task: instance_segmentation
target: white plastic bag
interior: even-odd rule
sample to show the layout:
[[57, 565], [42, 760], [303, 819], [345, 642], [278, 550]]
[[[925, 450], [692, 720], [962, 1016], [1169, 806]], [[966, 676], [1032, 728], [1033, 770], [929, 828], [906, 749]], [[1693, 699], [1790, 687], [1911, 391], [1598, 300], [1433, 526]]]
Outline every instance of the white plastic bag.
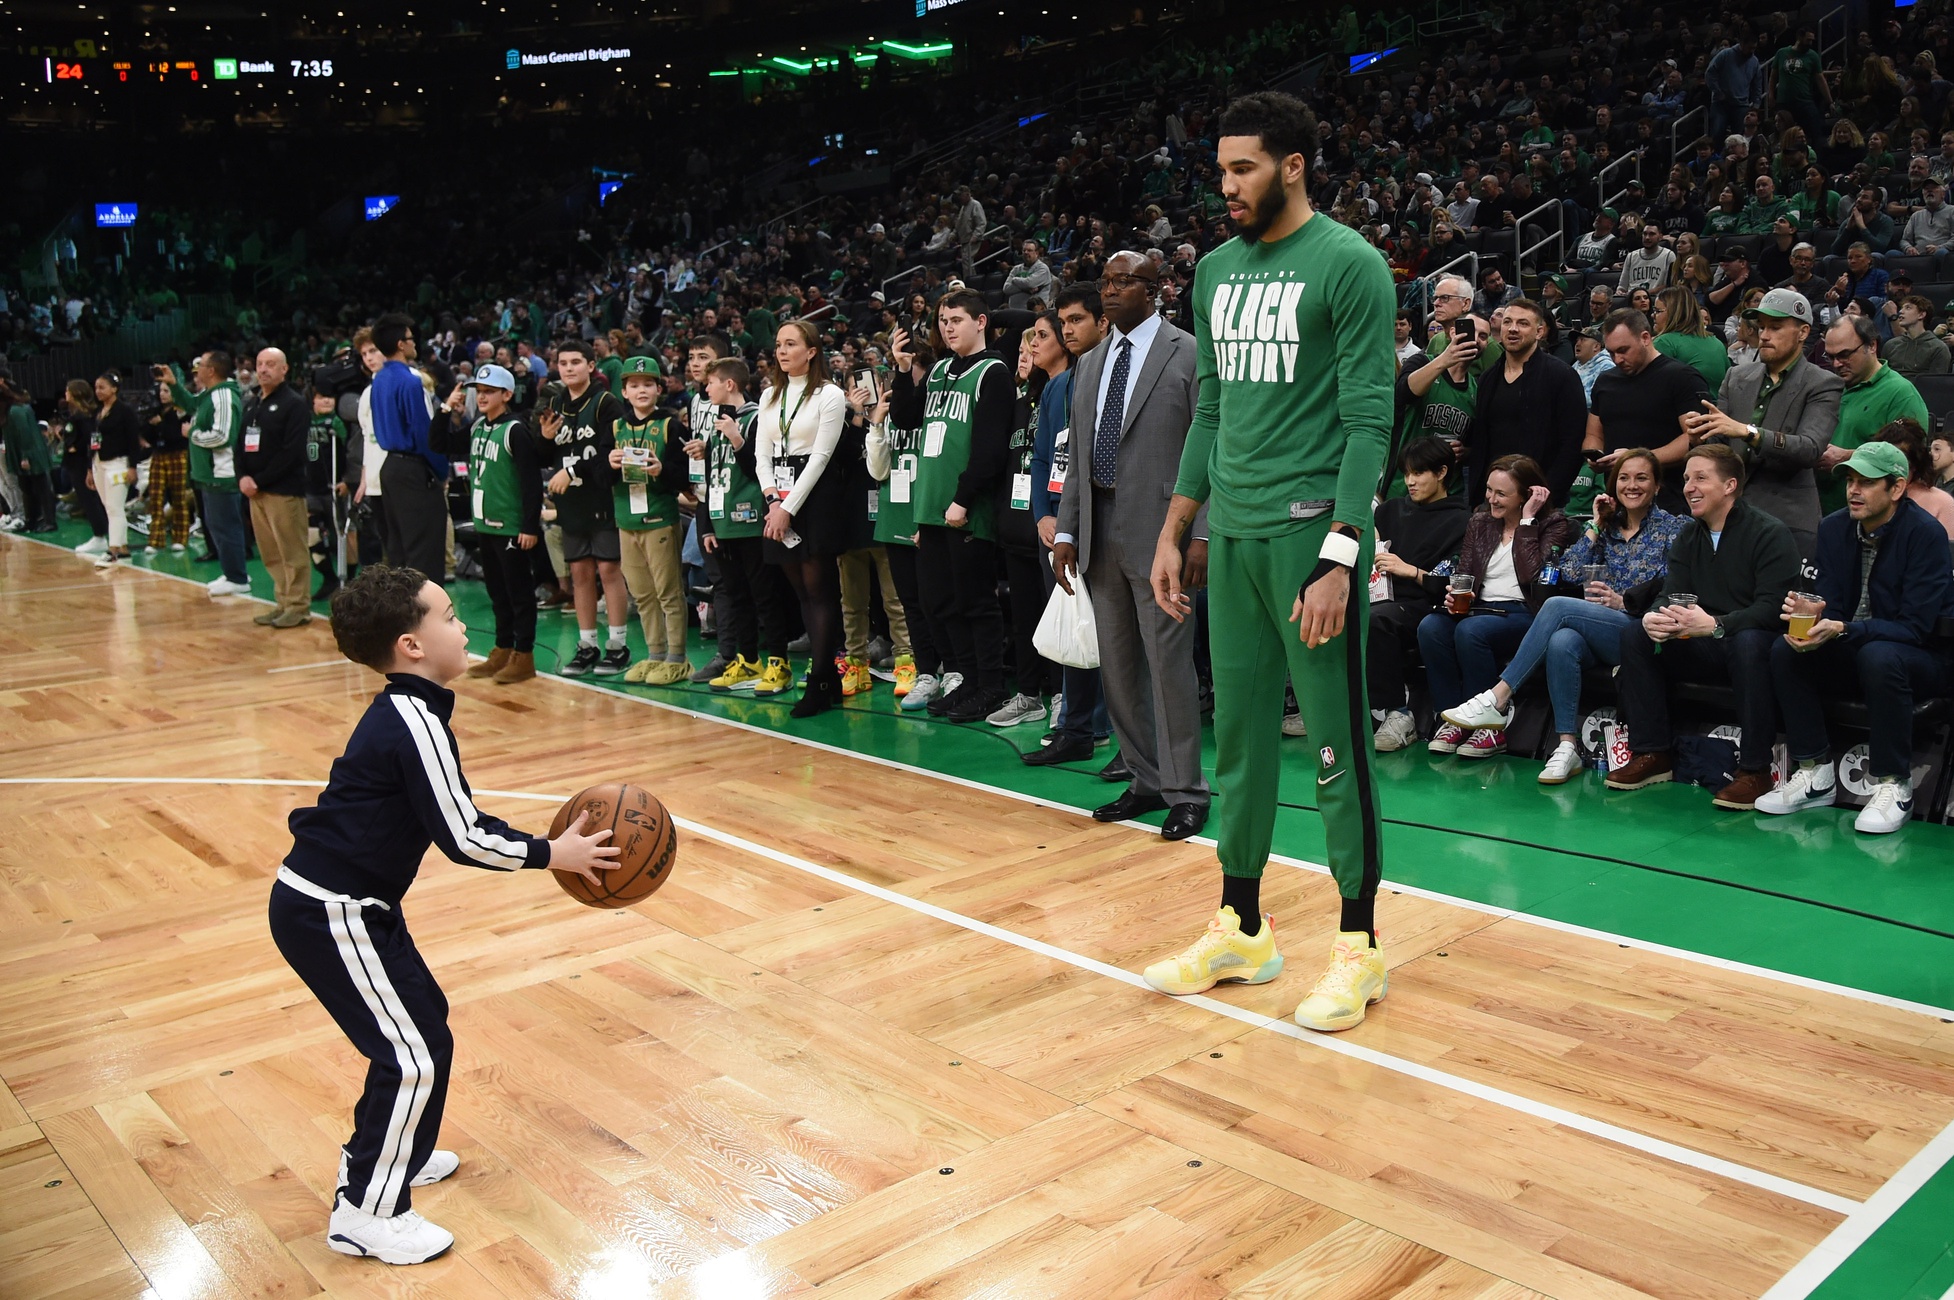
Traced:
[[1074, 591], [1069, 595], [1062, 586], [1054, 586], [1034, 636], [1034, 647], [1049, 660], [1067, 666], [1083, 669], [1096, 669], [1100, 663], [1096, 627], [1091, 603], [1081, 574], [1075, 572], [1070, 579]]

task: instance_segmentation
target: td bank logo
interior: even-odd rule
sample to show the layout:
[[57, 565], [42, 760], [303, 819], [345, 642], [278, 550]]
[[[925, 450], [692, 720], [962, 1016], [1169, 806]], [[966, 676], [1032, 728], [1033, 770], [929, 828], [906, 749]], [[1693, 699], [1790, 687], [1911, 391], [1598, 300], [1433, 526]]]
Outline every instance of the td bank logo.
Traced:
[[235, 80], [238, 76], [238, 60], [227, 58], [213, 59], [212, 75], [214, 80]]

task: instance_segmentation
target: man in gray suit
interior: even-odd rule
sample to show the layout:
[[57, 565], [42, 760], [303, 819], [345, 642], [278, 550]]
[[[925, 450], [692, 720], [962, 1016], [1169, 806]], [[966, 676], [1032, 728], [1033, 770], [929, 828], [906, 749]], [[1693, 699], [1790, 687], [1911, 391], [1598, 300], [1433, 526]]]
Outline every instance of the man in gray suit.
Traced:
[[[1745, 501], [1787, 525], [1802, 558], [1812, 557], [1821, 510], [1813, 469], [1833, 436], [1839, 420], [1843, 384], [1839, 376], [1803, 358], [1804, 346], [1812, 325], [1810, 302], [1793, 288], [1774, 288], [1744, 316], [1759, 328], [1759, 360], [1730, 368], [1723, 380], [1717, 403], [1703, 402], [1704, 411], [1684, 415], [1681, 420], [1693, 446], [1712, 439], [1726, 443], [1746, 461]], [[1853, 335], [1852, 322], [1842, 321], [1843, 337]], [[1871, 333], [1870, 321], [1857, 323]]]
[[[1196, 625], [1171, 619], [1155, 603], [1150, 582], [1153, 557], [1196, 403], [1194, 339], [1154, 312], [1158, 268], [1142, 253], [1122, 252], [1109, 259], [1101, 285], [1104, 314], [1112, 329], [1080, 362], [1072, 389], [1073, 463], [1060, 502], [1052, 560], [1057, 579], [1070, 592], [1070, 573], [1084, 570], [1097, 624], [1103, 687], [1123, 755], [1134, 776], [1127, 792], [1092, 813], [1101, 822], [1121, 821], [1164, 808], [1163, 838], [1186, 839], [1204, 826], [1211, 794], [1201, 768], [1201, 726], [1194, 659]], [[1186, 562], [1197, 587], [1207, 564], [1204, 518], [1195, 522]]]

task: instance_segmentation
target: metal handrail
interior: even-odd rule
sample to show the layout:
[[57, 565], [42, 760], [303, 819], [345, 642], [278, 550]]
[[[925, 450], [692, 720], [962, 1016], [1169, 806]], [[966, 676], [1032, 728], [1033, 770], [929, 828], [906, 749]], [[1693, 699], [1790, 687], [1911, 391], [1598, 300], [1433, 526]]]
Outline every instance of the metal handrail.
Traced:
[[701, 259], [723, 247], [731, 245], [735, 240], [729, 238], [699, 251], [693, 258], [695, 262]]
[[932, 264], [926, 263], [912, 266], [899, 271], [881, 281], [877, 288], [885, 291], [888, 284], [904, 279], [919, 272], [927, 272]]
[[1682, 157], [1681, 143], [1681, 128], [1684, 123], [1700, 116], [1707, 125], [1707, 106], [1699, 106], [1671, 120], [1671, 147], [1670, 156], [1672, 164]]
[[1638, 149], [1610, 163], [1596, 173], [1595, 180], [1597, 188], [1598, 207], [1608, 207], [1614, 198], [1618, 198], [1626, 192], [1625, 186], [1610, 197], [1605, 191], [1605, 179], [1609, 174], [1633, 161], [1636, 166], [1635, 179], [1646, 184], [1646, 179], [1642, 172], [1642, 159], [1647, 149]]
[[[1851, 33], [1851, 18], [1846, 6], [1838, 5], [1822, 15], [1811, 25], [1817, 37], [1821, 66], [1821, 77], [1833, 50], [1843, 50], [1848, 46]], [[1839, 21], [1839, 34], [1836, 40], [1827, 43], [1825, 36], [1826, 26], [1836, 17]], [[1846, 67], [1842, 58], [1840, 64], [1842, 70]]]
[[[1513, 272], [1516, 279], [1522, 274], [1525, 256], [1550, 242], [1561, 241], [1564, 255], [1565, 232], [1559, 200], [1550, 199], [1535, 209], [1515, 219], [1515, 258]], [[1522, 248], [1521, 243], [1527, 223], [1536, 217], [1549, 212], [1554, 214], [1554, 234], [1528, 248]]]
[[773, 227], [784, 225], [787, 219], [796, 213], [818, 205], [823, 202], [826, 196], [805, 203], [774, 216], [761, 223], [757, 230], [763, 236]]

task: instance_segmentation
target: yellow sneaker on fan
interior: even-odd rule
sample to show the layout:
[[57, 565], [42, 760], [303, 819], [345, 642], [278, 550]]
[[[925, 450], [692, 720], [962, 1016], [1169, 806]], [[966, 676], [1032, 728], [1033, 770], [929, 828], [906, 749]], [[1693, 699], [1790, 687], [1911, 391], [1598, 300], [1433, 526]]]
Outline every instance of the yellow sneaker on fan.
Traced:
[[914, 685], [917, 677], [917, 671], [912, 655], [897, 655], [894, 662], [894, 694], [898, 697], [906, 696]]
[[1381, 948], [1371, 948], [1369, 936], [1363, 932], [1339, 932], [1328, 967], [1293, 1015], [1300, 1026], [1321, 1031], [1341, 1031], [1362, 1023], [1368, 1006], [1381, 1000], [1388, 991], [1388, 974]]
[[844, 696], [869, 693], [873, 686], [873, 679], [870, 674], [868, 662], [865, 658], [850, 657], [843, 660], [841, 664], [841, 689]]
[[[790, 665], [786, 659], [770, 656], [763, 670], [752, 685], [755, 696], [771, 696], [784, 693], [793, 687], [794, 680]], [[750, 661], [741, 661], [751, 667]]]
[[710, 680], [709, 688], [719, 691], [727, 691], [753, 685], [762, 677], [762, 670], [759, 664], [741, 655], [736, 657], [721, 675]]
[[1242, 934], [1238, 916], [1231, 906], [1223, 906], [1210, 921], [1204, 935], [1180, 954], [1147, 967], [1143, 975], [1149, 986], [1160, 992], [1176, 995], [1201, 994], [1221, 982], [1264, 983], [1274, 979], [1282, 970], [1283, 960], [1275, 945], [1271, 918], [1265, 915], [1260, 931], [1253, 937]]

